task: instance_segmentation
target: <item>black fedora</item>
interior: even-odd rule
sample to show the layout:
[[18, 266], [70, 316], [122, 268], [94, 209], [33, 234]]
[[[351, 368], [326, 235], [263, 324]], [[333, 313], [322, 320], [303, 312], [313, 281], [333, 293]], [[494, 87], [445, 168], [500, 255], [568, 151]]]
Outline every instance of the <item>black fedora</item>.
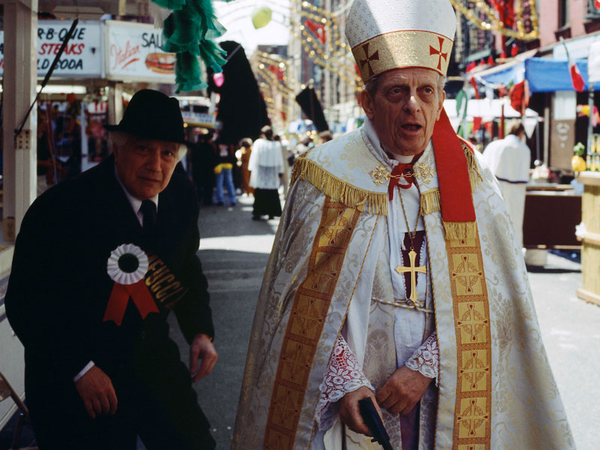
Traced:
[[185, 143], [185, 138], [183, 122], [178, 100], [155, 90], [144, 89], [135, 93], [131, 99], [125, 111], [122, 119], [118, 125], [105, 125], [106, 130], [123, 132], [147, 139], [153, 139], [170, 142]]

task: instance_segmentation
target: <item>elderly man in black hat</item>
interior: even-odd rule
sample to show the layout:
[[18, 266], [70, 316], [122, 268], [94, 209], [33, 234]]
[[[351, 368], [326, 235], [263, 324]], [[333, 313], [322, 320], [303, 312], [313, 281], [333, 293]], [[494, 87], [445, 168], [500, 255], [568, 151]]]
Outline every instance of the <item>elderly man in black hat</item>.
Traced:
[[[196, 253], [199, 247], [198, 208], [193, 184], [173, 170], [185, 150], [183, 124], [178, 101], [154, 90], [141, 90], [133, 96], [120, 124], [110, 127], [114, 155], [96, 167], [47, 191], [34, 202], [25, 216], [17, 241], [6, 301], [8, 319], [25, 347], [26, 373], [26, 398], [40, 449], [135, 449], [138, 434], [148, 449], [212, 449], [216, 445], [209, 432], [209, 424], [199, 406], [191, 384], [211, 372], [218, 357], [212, 343], [214, 334], [206, 280]], [[190, 369], [181, 362], [177, 345], [169, 337], [168, 314], [172, 309], [190, 346]]]

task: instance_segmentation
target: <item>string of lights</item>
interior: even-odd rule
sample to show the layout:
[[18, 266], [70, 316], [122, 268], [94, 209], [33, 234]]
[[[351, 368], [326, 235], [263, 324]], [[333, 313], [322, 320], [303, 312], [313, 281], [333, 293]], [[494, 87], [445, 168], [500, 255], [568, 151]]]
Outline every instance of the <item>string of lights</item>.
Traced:
[[[283, 90], [288, 93], [293, 94], [297, 91], [300, 84], [295, 79], [288, 77], [289, 70], [287, 66], [288, 62], [279, 57], [262, 52], [255, 52], [251, 59], [258, 67], [258, 69], [265, 69], [264, 65], [274, 66], [282, 71], [282, 79], [277, 78], [277, 83], [282, 85]], [[273, 72], [270, 73], [274, 75]]]
[[[483, 0], [475, 2], [475, 8], [470, 8], [459, 0], [450, 0], [455, 9], [465, 16], [467, 20], [482, 30], [498, 32], [506, 36], [511, 37], [526, 41], [533, 40], [539, 38], [538, 19], [537, 11], [534, 0], [528, 0], [530, 8], [530, 14], [532, 29], [530, 32], [526, 32], [523, 17], [523, 7], [522, 0], [517, 0], [517, 5], [515, 10], [517, 29], [508, 28], [497, 16], [498, 13]], [[488, 20], [480, 20], [477, 11], [482, 11], [486, 16]]]
[[[299, 41], [309, 58], [317, 65], [335, 74], [345, 81], [348, 85], [352, 86], [355, 92], [360, 92], [362, 89], [362, 81], [354, 69], [354, 60], [349, 52], [343, 55], [337, 52], [333, 55], [341, 55], [341, 57], [335, 58], [326, 54], [325, 49], [318, 46], [318, 40], [305, 29], [307, 28], [290, 19], [290, 33]], [[350, 48], [345, 43], [343, 48]], [[301, 30], [299, 34], [297, 30]]]
[[346, 55], [338, 52], [332, 52], [334, 57], [329, 56], [324, 48], [317, 43], [318, 41], [308, 32], [304, 26], [295, 23], [291, 21], [292, 25], [297, 25], [297, 27], [291, 29], [292, 33], [297, 36], [296, 28], [300, 30], [301, 36], [298, 36], [303, 46], [313, 60], [320, 65], [313, 57], [316, 55], [323, 61], [327, 61], [329, 67], [337, 74], [346, 73], [344, 77], [349, 84], [353, 84], [352, 77], [356, 78], [356, 81], [360, 82], [360, 79], [354, 70], [354, 62], [353, 58], [350, 64], [347, 60]]
[[[345, 70], [340, 70], [331, 64], [332, 58], [325, 58], [326, 55], [321, 56], [318, 53], [302, 40], [302, 36], [297, 33], [296, 31], [292, 30], [292, 34], [298, 39], [300, 40], [301, 44], [308, 55], [315, 64], [332, 72], [348, 83], [348, 85], [353, 86], [356, 92], [360, 92], [362, 89], [362, 82], [359, 77], [347, 74], [349, 67], [342, 65]], [[353, 70], [353, 65], [351, 67]]]

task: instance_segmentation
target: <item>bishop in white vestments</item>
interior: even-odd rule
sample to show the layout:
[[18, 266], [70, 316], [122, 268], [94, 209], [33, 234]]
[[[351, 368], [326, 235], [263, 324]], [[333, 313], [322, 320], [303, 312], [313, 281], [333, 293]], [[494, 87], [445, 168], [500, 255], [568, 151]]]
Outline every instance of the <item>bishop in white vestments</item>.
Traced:
[[574, 444], [561, 401], [543, 347], [521, 253], [495, 177], [479, 162], [477, 154], [457, 137], [443, 109], [443, 86], [456, 25], [455, 14], [448, 0], [355, 0], [346, 22], [347, 37], [366, 86], [360, 97], [367, 119], [363, 127], [312, 150], [295, 162], [290, 190], [257, 305], [233, 440], [233, 449], [303, 450], [310, 449], [378, 449], [358, 411], [358, 400], [369, 396], [381, 412], [393, 449], [523, 449], [572, 449]]

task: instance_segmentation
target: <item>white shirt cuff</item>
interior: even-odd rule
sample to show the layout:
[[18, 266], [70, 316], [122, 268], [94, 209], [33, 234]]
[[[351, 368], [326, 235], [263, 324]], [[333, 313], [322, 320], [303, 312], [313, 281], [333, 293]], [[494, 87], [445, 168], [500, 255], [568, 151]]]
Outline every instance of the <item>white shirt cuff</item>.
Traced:
[[76, 383], [96, 364], [92, 361], [90, 361], [73, 379], [74, 383]]

